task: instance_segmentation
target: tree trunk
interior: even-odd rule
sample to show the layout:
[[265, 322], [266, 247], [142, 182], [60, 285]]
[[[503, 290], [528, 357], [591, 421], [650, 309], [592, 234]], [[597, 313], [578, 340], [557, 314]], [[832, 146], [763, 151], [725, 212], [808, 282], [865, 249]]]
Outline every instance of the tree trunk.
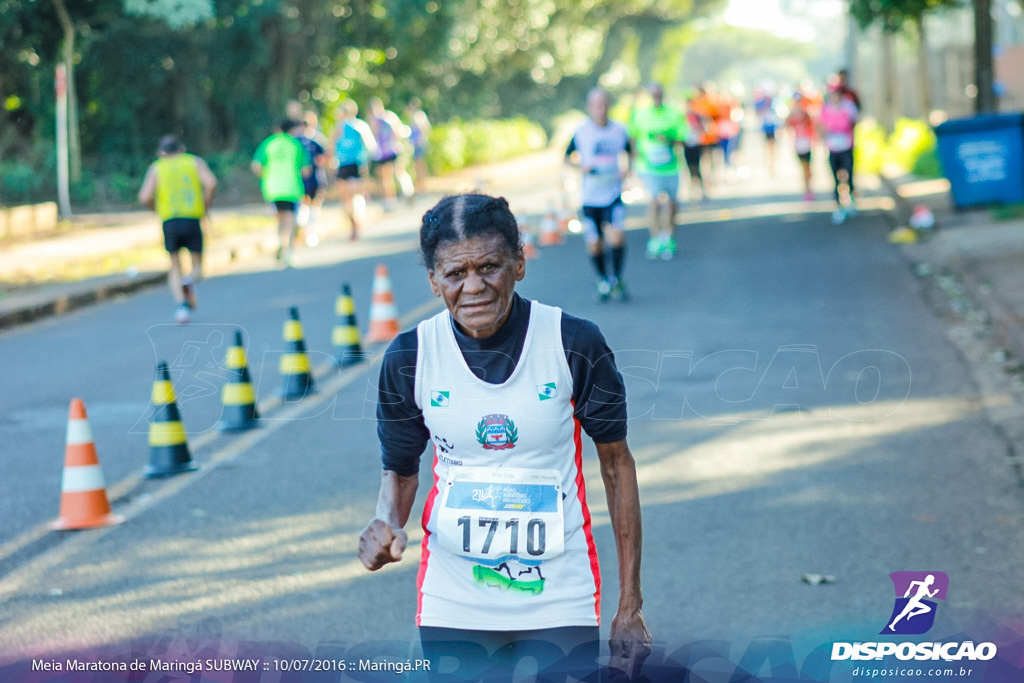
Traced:
[[895, 85], [896, 80], [895, 71], [895, 62], [893, 46], [893, 35], [887, 31], [882, 31], [881, 36], [882, 47], [881, 66], [883, 83], [882, 104], [880, 118], [880, 122], [887, 135], [893, 131], [896, 116]]
[[975, 66], [974, 73], [977, 96], [975, 102], [975, 111], [977, 114], [995, 112], [998, 108], [993, 88], [994, 72], [992, 55], [993, 27], [993, 21], [991, 11], [991, 0], [974, 0], [974, 7], [975, 39], [974, 52]]
[[917, 36], [917, 56], [920, 88], [919, 93], [921, 112], [921, 117], [927, 121], [934, 107], [929, 66], [929, 55], [925, 25], [923, 15], [918, 15], [914, 20]]
[[64, 0], [52, 0], [60, 23], [64, 33], [64, 37], [62, 49], [62, 59], [65, 65], [67, 79], [68, 121], [68, 136], [70, 171], [70, 178], [73, 183], [81, 180], [81, 151], [78, 124], [78, 112], [74, 73], [74, 54], [76, 31], [72, 20], [66, 8]]

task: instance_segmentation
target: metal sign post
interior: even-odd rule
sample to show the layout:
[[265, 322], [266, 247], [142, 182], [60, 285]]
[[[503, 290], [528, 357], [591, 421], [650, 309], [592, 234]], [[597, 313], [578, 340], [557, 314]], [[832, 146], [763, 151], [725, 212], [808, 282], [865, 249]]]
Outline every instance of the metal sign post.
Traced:
[[55, 77], [56, 117], [57, 175], [58, 205], [61, 217], [66, 219], [72, 216], [70, 199], [69, 182], [68, 114], [67, 75], [65, 66], [62, 62], [56, 66]]

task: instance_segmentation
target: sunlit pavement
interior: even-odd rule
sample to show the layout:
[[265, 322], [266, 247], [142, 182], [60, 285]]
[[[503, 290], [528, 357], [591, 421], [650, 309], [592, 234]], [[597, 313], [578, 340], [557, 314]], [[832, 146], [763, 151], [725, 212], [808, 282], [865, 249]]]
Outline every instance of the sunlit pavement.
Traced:
[[[733, 662], [757, 636], [783, 634], [801, 659], [830, 639], [874, 639], [893, 609], [891, 571], [932, 568], [950, 574], [951, 594], [936, 618], [936, 637], [982, 627], [1024, 610], [1018, 584], [1024, 537], [1020, 499], [1004, 468], [1005, 443], [988, 422], [969, 372], [928, 307], [902, 255], [884, 240], [889, 228], [867, 188], [862, 214], [840, 229], [830, 224], [826, 180], [815, 203], [800, 203], [798, 184], [781, 156], [775, 179], [751, 162], [749, 176], [721, 182], [705, 205], [687, 205], [680, 211], [679, 258], [666, 262], [644, 261], [642, 203], [631, 205], [627, 279], [634, 297], [629, 304], [599, 304], [580, 238], [540, 251], [519, 291], [598, 322], [616, 356], [629, 393], [631, 447], [637, 460], [645, 522], [644, 586], [649, 627], [664, 652], [698, 640], [719, 639], [732, 647]], [[363, 243], [324, 242], [298, 253], [294, 270], [265, 267], [209, 279], [192, 326], [167, 325], [166, 291], [154, 290], [9, 332], [0, 338], [0, 354], [23, 360], [9, 371], [22, 395], [0, 399], [0, 443], [18, 444], [0, 539], [0, 656], [17, 658], [104, 646], [185, 657], [200, 651], [242, 652], [242, 642], [261, 641], [265, 652], [315, 652], [331, 643], [354, 647], [381, 640], [413, 653], [418, 510], [410, 523], [411, 543], [403, 562], [371, 576], [354, 557], [358, 532], [373, 513], [379, 472], [374, 415], [377, 362], [338, 372], [328, 362], [334, 299], [341, 281], [352, 282], [360, 315], [368, 310], [370, 277], [378, 261], [389, 266], [404, 329], [437, 309], [414, 251], [418, 206], [390, 214]], [[129, 519], [119, 526], [57, 535], [43, 526], [56, 515], [67, 399], [84, 394], [115, 509]], [[147, 455], [145, 427], [152, 370], [157, 359], [170, 359], [197, 472], [158, 483], [140, 479]], [[224, 338], [243, 329], [265, 426], [239, 437], [216, 433]], [[282, 322], [290, 305], [300, 308], [320, 392], [297, 403], [275, 401]], [[605, 634], [618, 592], [612, 539], [593, 447], [583, 456], [602, 568]], [[558, 163], [507, 190], [489, 178], [484, 188], [507, 194], [516, 213], [533, 215], [562, 200]], [[430, 482], [424, 466], [420, 502]], [[816, 585], [804, 576], [834, 577]]]

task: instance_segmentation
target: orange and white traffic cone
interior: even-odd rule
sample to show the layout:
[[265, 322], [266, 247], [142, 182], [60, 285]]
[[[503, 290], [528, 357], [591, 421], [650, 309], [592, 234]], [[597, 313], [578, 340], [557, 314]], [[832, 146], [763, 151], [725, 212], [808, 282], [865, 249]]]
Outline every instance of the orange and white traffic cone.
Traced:
[[525, 230], [520, 232], [523, 246], [523, 252], [526, 259], [530, 260], [539, 258], [541, 254], [535, 243], [535, 240], [533, 234]]
[[539, 242], [541, 246], [552, 246], [564, 243], [564, 237], [559, 227], [559, 219], [552, 205], [541, 219], [540, 224], [540, 229]]
[[365, 339], [369, 343], [390, 341], [399, 334], [399, 327], [397, 311], [388, 270], [384, 264], [379, 264], [376, 269], [373, 282], [370, 315], [370, 327]]
[[77, 398], [71, 400], [67, 429], [65, 462], [62, 479], [62, 492], [59, 518], [50, 524], [51, 528], [62, 530], [82, 529], [117, 524], [125, 519], [121, 516], [112, 514], [106, 491], [105, 483], [83, 401]]

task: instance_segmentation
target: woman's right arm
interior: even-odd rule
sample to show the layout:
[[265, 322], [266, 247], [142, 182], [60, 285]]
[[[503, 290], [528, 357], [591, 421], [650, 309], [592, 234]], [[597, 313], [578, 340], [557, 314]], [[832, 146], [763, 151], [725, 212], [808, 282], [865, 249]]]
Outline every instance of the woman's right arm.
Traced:
[[417, 351], [417, 339], [415, 331], [401, 333], [390, 345], [382, 362], [378, 386], [377, 420], [378, 436], [381, 444], [383, 468], [375, 517], [361, 533], [359, 545], [359, 558], [371, 572], [389, 563], [399, 561], [408, 540], [403, 529], [410, 516], [418, 485], [419, 460], [430, 437], [423, 420], [422, 413], [414, 400]]
[[361, 533], [358, 552], [360, 560], [370, 571], [374, 571], [392, 562], [399, 562], [407, 544], [407, 536], [403, 529], [410, 516], [418, 485], [418, 475], [403, 476], [385, 469], [382, 474], [381, 485], [377, 505], [376, 516]]

